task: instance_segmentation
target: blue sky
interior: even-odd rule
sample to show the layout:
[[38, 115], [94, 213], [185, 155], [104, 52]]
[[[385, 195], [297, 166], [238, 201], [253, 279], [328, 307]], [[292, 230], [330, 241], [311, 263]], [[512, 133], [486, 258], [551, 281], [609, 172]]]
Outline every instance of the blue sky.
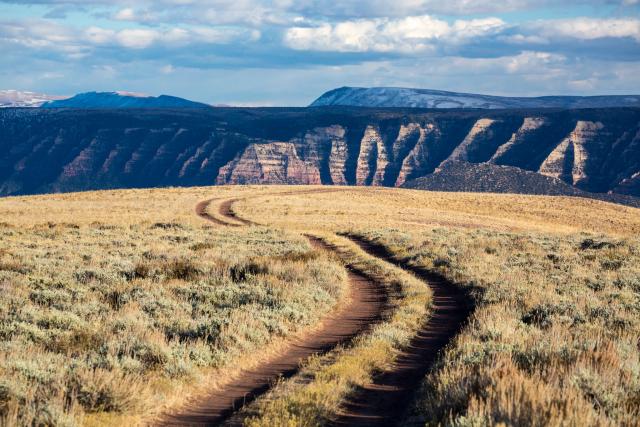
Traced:
[[0, 0], [0, 89], [29, 90], [64, 95], [93, 90], [122, 90], [152, 94], [170, 94], [213, 104], [298, 106], [307, 104], [326, 90], [341, 86], [400, 86], [519, 96], [555, 94], [582, 95], [640, 93], [640, 0], [512, 0], [490, 1], [468, 0], [336, 0], [332, 2], [313, 0]]

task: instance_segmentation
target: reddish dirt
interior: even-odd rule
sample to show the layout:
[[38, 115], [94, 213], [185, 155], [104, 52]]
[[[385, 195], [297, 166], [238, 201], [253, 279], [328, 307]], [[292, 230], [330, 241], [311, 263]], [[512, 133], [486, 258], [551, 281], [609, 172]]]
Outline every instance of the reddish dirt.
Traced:
[[[390, 426], [399, 424], [404, 418], [411, 402], [422, 381], [446, 346], [465, 324], [471, 312], [470, 299], [465, 292], [436, 273], [399, 261], [383, 246], [352, 236], [347, 236], [369, 254], [411, 272], [431, 288], [433, 295], [432, 315], [391, 367], [375, 377], [373, 383], [356, 391], [345, 405], [341, 415], [333, 424], [339, 426]], [[351, 304], [343, 307], [324, 322], [319, 330], [291, 343], [283, 353], [255, 369], [244, 373], [230, 385], [197, 400], [182, 413], [167, 416], [161, 425], [211, 425], [222, 421], [243, 405], [269, 389], [273, 381], [282, 376], [289, 376], [297, 371], [300, 361], [312, 354], [325, 352], [341, 342], [348, 340], [379, 320], [385, 307], [386, 297], [381, 286], [354, 272], [349, 272], [349, 281], [351, 285]], [[202, 217], [221, 225], [239, 226], [238, 222], [247, 225], [257, 224], [237, 216], [231, 206], [240, 199], [226, 200], [219, 205], [220, 214], [234, 222], [229, 224], [206, 213], [206, 208], [213, 200], [199, 203], [195, 211]], [[315, 249], [334, 250], [322, 241], [307, 236]], [[298, 192], [282, 193], [278, 195], [333, 191], [337, 190], [306, 190]]]
[[[323, 319], [319, 327], [313, 331], [288, 343], [280, 353], [255, 368], [243, 372], [229, 384], [198, 398], [191, 402], [182, 410], [176, 413], [164, 415], [157, 425], [166, 426], [186, 426], [215, 425], [225, 420], [235, 411], [269, 389], [276, 379], [293, 375], [299, 368], [299, 364], [311, 355], [325, 352], [344, 342], [348, 341], [378, 321], [385, 306], [386, 295], [382, 286], [359, 274], [348, 271], [349, 286], [349, 301]], [[199, 203], [195, 210], [200, 216], [220, 225], [228, 224], [206, 213], [206, 209], [211, 200]], [[220, 214], [249, 225], [249, 221], [238, 219], [230, 209], [234, 201], [221, 203]], [[308, 237], [312, 246], [319, 250], [333, 250], [330, 246], [320, 240]]]
[[397, 425], [404, 417], [415, 393], [441, 352], [466, 322], [471, 312], [468, 296], [459, 288], [439, 275], [421, 268], [409, 265], [394, 258], [385, 247], [351, 236], [347, 236], [360, 246], [364, 251], [410, 272], [423, 281], [431, 288], [433, 295], [432, 313], [429, 319], [394, 363], [392, 367], [374, 378], [373, 383], [357, 391], [345, 406], [342, 416], [334, 423], [339, 426], [388, 426]]
[[227, 218], [234, 220], [243, 224], [244, 225], [258, 225], [253, 222], [240, 217], [232, 210], [232, 205], [242, 199], [229, 199], [231, 200], [226, 200], [220, 204], [219, 209], [220, 214]]
[[196, 214], [202, 218], [214, 223], [218, 225], [227, 226], [239, 226], [239, 225], [226, 222], [219, 219], [209, 214], [207, 211], [208, 206], [214, 201], [219, 199], [209, 199], [204, 201], [200, 202], [196, 205], [195, 210]]

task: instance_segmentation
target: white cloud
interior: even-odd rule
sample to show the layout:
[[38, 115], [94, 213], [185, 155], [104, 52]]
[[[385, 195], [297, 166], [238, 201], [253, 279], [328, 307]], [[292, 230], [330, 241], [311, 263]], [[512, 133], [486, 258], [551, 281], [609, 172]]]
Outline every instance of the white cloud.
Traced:
[[285, 32], [284, 39], [285, 44], [293, 49], [302, 50], [336, 51], [341, 52], [419, 52], [432, 49], [435, 42], [441, 41], [456, 43], [471, 39], [497, 33], [506, 27], [506, 23], [498, 18], [492, 18], [469, 20], [457, 20], [452, 24], [427, 15], [392, 20], [388, 19], [358, 20], [341, 22], [334, 25], [326, 24], [315, 27], [292, 27]]
[[118, 43], [124, 47], [135, 49], [142, 49], [149, 46], [160, 37], [159, 31], [148, 29], [125, 29], [118, 32], [115, 37]]
[[570, 19], [541, 21], [531, 26], [533, 29], [538, 31], [543, 35], [549, 38], [561, 37], [574, 38], [582, 40], [591, 40], [610, 37], [611, 38], [633, 38], [640, 43], [640, 19], [634, 18], [622, 18], [618, 19], [612, 18], [607, 19], [589, 18], [574, 18]]
[[126, 9], [122, 9], [115, 14], [114, 17], [115, 20], [126, 21], [133, 21], [137, 18], [136, 17], [134, 10], [131, 8], [124, 8]]
[[90, 43], [97, 44], [99, 45], [108, 43], [112, 41], [115, 35], [115, 31], [98, 27], [93, 26], [86, 29], [84, 33], [85, 36]]
[[69, 58], [82, 58], [98, 47], [114, 46], [137, 50], [145, 49], [155, 45], [178, 47], [196, 43], [211, 44], [221, 44], [240, 43], [259, 40], [261, 36], [260, 31], [254, 29], [237, 27], [210, 27], [128, 28], [116, 30], [95, 26], [79, 29], [64, 26], [44, 20], [30, 20], [14, 23], [0, 23], [0, 42], [24, 46], [35, 49], [43, 49], [52, 52], [65, 52]]
[[504, 68], [508, 73], [513, 74], [524, 72], [537, 72], [543, 69], [548, 69], [551, 67], [560, 65], [566, 63], [566, 56], [544, 52], [526, 51], [514, 56], [505, 58]]

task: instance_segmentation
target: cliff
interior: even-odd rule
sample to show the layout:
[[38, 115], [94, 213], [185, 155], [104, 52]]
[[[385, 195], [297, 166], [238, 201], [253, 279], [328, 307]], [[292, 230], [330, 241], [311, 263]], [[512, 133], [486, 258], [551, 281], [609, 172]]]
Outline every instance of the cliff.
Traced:
[[[45, 109], [0, 109], [0, 195], [27, 194], [91, 189], [253, 183], [400, 186], [417, 178], [432, 174], [447, 164], [507, 166], [558, 182], [580, 191], [640, 196], [640, 109], [624, 108], [572, 110], [516, 110], [482, 111], [376, 110], [333, 107], [300, 109], [248, 109], [226, 108], [196, 110], [144, 109], [115, 110]], [[483, 181], [481, 168], [466, 178]], [[523, 182], [543, 183], [528, 176]], [[514, 174], [501, 174], [504, 183]], [[438, 188], [447, 189], [442, 182], [438, 180]]]

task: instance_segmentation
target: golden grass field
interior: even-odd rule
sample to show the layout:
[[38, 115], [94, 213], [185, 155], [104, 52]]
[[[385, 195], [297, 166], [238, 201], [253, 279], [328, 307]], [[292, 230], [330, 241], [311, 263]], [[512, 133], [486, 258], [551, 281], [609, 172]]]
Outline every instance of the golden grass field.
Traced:
[[337, 262], [323, 254], [312, 252], [306, 240], [299, 235], [265, 228], [239, 229], [217, 229], [193, 214], [194, 204], [217, 190], [126, 191], [7, 199], [0, 200], [1, 223], [0, 228], [0, 414], [3, 425], [34, 425], [112, 424], [124, 422], [116, 417], [125, 413], [128, 424], [155, 412], [188, 392], [194, 382], [206, 386], [222, 380], [237, 366], [256, 362], [250, 354], [267, 345], [317, 323], [321, 316], [338, 303], [344, 290], [345, 272]]
[[384, 189], [348, 189], [341, 192], [283, 197], [270, 196], [247, 199], [236, 204], [237, 214], [270, 225], [304, 228], [305, 224], [336, 232], [347, 232], [384, 245], [405, 262], [441, 272], [452, 281], [470, 289], [476, 306], [471, 320], [424, 383], [423, 389], [409, 419], [417, 424], [482, 425], [638, 425], [640, 405], [640, 210], [583, 199], [529, 196], [438, 193]]
[[[302, 372], [247, 408], [244, 420], [251, 425], [319, 425], [333, 418], [355, 386], [363, 384], [389, 364], [429, 313], [429, 290], [409, 274], [365, 254], [336, 233], [350, 233], [386, 246], [400, 261], [436, 270], [470, 291], [476, 308], [469, 322], [425, 381], [406, 421], [420, 425], [637, 425], [640, 408], [640, 210], [597, 201], [557, 197], [425, 192], [398, 189], [330, 188], [328, 192], [309, 193], [314, 187], [252, 186], [110, 191], [0, 199], [0, 424], [80, 425], [143, 424], [164, 408], [182, 404], [184, 397], [222, 381], [240, 364], [256, 364], [265, 353], [276, 351], [279, 341], [312, 326], [343, 299], [346, 275], [341, 263], [348, 262], [400, 290], [383, 322], [347, 346], [306, 362]], [[215, 217], [219, 201], [234, 198], [233, 212], [265, 226], [227, 229], [207, 223], [193, 213], [196, 202], [215, 197], [208, 211]], [[316, 233], [339, 247], [342, 257], [313, 251], [300, 232]]]

